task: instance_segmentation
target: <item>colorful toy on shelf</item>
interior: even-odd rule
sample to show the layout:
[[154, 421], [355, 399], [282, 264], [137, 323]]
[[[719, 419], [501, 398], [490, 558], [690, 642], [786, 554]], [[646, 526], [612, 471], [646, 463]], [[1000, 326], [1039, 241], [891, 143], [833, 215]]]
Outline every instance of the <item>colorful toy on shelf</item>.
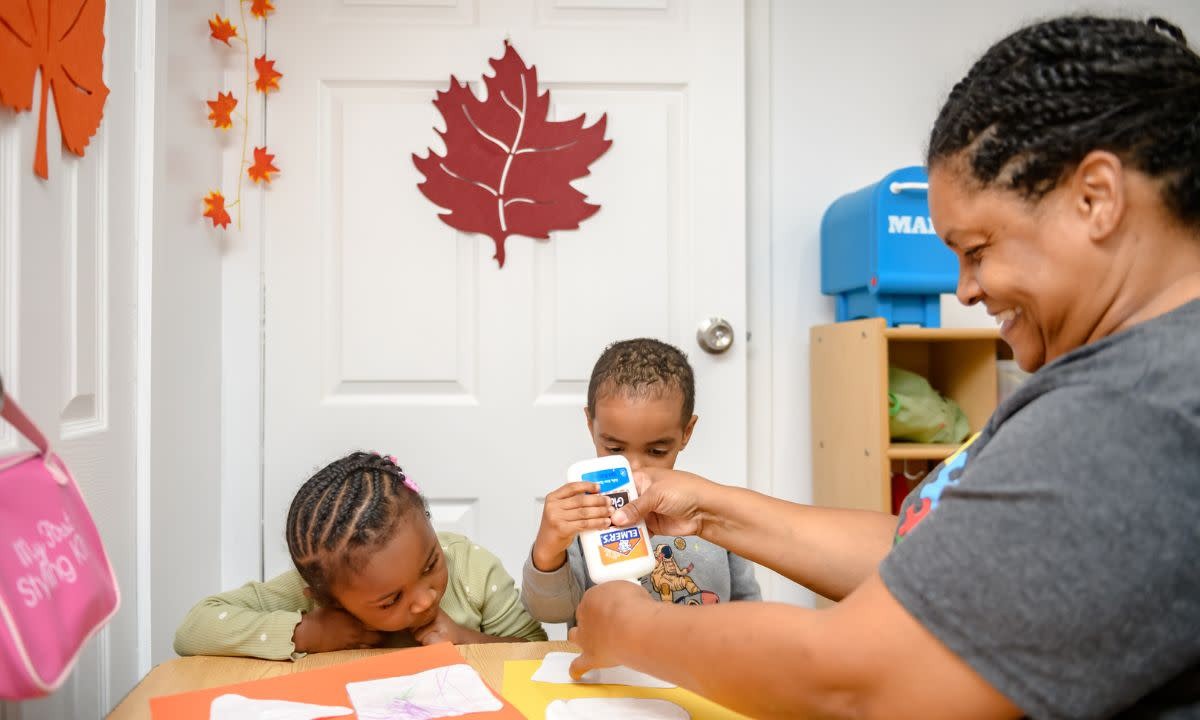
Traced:
[[840, 197], [825, 212], [821, 226], [821, 291], [837, 297], [836, 320], [841, 321], [872, 317], [883, 317], [889, 326], [913, 324], [929, 327], [940, 327], [940, 294], [955, 292], [959, 268], [955, 254], [936, 236], [928, 209], [928, 177], [923, 167], [915, 166], [893, 171], [877, 183]]

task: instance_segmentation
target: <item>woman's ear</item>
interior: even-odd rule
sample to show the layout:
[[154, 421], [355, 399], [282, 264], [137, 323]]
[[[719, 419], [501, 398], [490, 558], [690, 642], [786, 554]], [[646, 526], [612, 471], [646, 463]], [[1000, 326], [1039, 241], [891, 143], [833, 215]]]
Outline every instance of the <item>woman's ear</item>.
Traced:
[[1073, 174], [1070, 185], [1073, 195], [1073, 204], [1080, 220], [1085, 224], [1090, 239], [1094, 242], [1103, 242], [1116, 231], [1124, 218], [1127, 202], [1126, 170], [1120, 158], [1111, 152], [1097, 150], [1088, 153], [1080, 163]]

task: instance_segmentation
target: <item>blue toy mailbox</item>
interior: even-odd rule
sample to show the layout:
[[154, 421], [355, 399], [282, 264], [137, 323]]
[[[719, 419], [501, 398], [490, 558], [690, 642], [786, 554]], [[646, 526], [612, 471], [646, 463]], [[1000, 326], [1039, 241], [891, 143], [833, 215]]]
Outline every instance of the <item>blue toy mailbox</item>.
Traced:
[[836, 320], [841, 321], [869, 317], [883, 317], [889, 325], [916, 324], [928, 327], [940, 327], [939, 294], [954, 292], [959, 274], [956, 256], [936, 235], [928, 211], [928, 177], [923, 167], [907, 167], [892, 172], [877, 183], [840, 197], [825, 212], [821, 226], [821, 287], [823, 294], [837, 295]]

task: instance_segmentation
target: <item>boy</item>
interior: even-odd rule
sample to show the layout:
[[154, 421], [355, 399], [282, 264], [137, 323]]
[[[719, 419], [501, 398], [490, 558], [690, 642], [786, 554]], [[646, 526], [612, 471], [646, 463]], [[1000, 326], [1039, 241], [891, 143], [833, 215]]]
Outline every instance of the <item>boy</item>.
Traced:
[[[698, 418], [694, 413], [694, 373], [684, 354], [674, 346], [652, 339], [634, 339], [611, 344], [600, 356], [590, 378], [585, 418], [598, 456], [618, 454], [625, 456], [634, 470], [649, 467], [672, 468], [679, 453], [687, 446]], [[530, 614], [539, 621], [574, 625], [575, 609], [585, 590], [595, 584], [588, 575], [577, 537], [580, 532], [609, 527], [609, 504], [592, 483], [577, 482], [564, 485], [547, 496], [540, 528], [523, 570], [522, 599]], [[649, 540], [657, 562], [655, 570], [640, 581], [651, 596], [664, 602], [694, 605], [741, 600], [758, 600], [761, 596], [751, 562], [695, 536], [674, 537], [654, 536]]]

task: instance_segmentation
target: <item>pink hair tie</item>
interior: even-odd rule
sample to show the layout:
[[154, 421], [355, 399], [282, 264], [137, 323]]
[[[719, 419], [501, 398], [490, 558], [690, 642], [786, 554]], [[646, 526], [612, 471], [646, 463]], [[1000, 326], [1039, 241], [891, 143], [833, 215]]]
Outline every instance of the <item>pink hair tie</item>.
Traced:
[[421, 491], [415, 482], [406, 476], [405, 475], [403, 483], [406, 487], [415, 493], [420, 494]]

